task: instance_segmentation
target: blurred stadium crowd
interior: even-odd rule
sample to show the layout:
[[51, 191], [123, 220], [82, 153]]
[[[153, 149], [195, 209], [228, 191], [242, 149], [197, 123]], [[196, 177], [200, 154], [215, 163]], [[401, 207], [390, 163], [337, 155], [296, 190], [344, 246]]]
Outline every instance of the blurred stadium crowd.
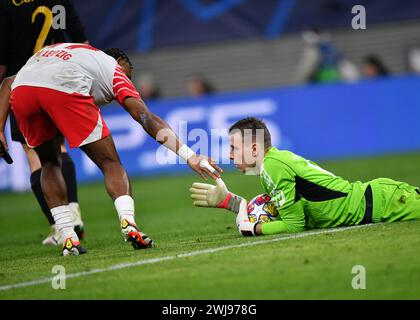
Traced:
[[[302, 48], [300, 54], [300, 58], [295, 65], [296, 71], [293, 80], [289, 84], [313, 84], [345, 82], [354, 82], [366, 79], [371, 79], [392, 76], [393, 72], [384, 61], [380, 52], [373, 52], [360, 57], [355, 61], [348, 58], [345, 51], [340, 51], [334, 43], [328, 30], [321, 31], [317, 28], [312, 28], [301, 33], [302, 43]], [[214, 77], [211, 82], [201, 73], [197, 72], [185, 78], [185, 90], [184, 95], [195, 97], [210, 95], [217, 92], [224, 92], [223, 88], [218, 85], [218, 77]], [[143, 76], [141, 71], [137, 73], [137, 85], [141, 90], [143, 99], [148, 100], [154, 100], [165, 96], [153, 74], [146, 72]], [[406, 62], [407, 68], [406, 73], [420, 73], [420, 46], [411, 48], [407, 53]], [[252, 86], [246, 89], [252, 89]]]
[[[117, 46], [129, 51], [134, 60], [134, 80], [145, 100], [178, 97], [197, 97], [217, 93], [317, 83], [355, 82], [367, 79], [405, 74], [420, 74], [420, 4], [413, 1], [402, 4], [393, 0], [386, 0], [379, 3], [367, 0], [357, 2], [366, 8], [367, 28], [363, 30], [353, 30], [351, 26], [352, 8], [356, 2], [347, 0], [315, 0], [310, 3], [298, 0], [238, 1], [221, 0], [215, 1], [161, 1], [157, 0], [139, 1], [132, 9], [136, 14], [128, 13], [123, 23], [115, 18], [121, 12], [125, 12], [130, 5], [125, 1], [108, 1], [108, 11], [104, 11], [104, 27], [99, 36], [89, 20], [86, 25], [87, 33], [93, 44], [100, 47]], [[93, 4], [75, 0], [82, 19]], [[115, 39], [113, 30], [123, 29], [127, 34], [121, 39]], [[145, 30], [149, 30], [149, 36], [145, 36]]]

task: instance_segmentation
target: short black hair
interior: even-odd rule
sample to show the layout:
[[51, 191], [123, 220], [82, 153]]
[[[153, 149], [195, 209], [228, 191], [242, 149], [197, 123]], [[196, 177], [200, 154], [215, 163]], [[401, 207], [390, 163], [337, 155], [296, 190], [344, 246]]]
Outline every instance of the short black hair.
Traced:
[[233, 133], [231, 132], [238, 130], [244, 135], [244, 131], [247, 130], [251, 130], [253, 138], [255, 138], [257, 134], [257, 129], [260, 130], [264, 130], [264, 148], [266, 149], [272, 146], [271, 143], [271, 135], [265, 123], [261, 120], [254, 117], [249, 117], [242, 119], [233, 124], [229, 129], [229, 133]]
[[118, 48], [109, 48], [104, 51], [107, 55], [111, 56], [116, 60], [121, 59], [126, 60], [132, 70], [133, 68], [133, 66], [129, 58], [126, 53], [122, 50]]

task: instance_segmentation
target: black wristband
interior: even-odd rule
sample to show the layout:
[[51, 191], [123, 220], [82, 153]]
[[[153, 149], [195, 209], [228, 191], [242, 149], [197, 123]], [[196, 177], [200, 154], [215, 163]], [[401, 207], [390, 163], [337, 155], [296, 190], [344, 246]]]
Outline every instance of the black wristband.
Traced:
[[8, 164], [12, 164], [13, 162], [13, 160], [7, 151], [6, 151], [4, 146], [2, 142], [0, 140], [0, 152], [4, 153], [3, 154], [2, 156], [4, 159]]

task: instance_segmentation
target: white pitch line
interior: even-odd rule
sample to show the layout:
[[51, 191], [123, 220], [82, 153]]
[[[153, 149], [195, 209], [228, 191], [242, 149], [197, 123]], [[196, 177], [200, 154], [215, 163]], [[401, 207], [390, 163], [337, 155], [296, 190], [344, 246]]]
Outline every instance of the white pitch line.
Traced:
[[[353, 226], [334, 229], [327, 229], [319, 231], [305, 232], [271, 239], [248, 242], [236, 245], [232, 245], [194, 251], [186, 253], [158, 258], [147, 259], [129, 263], [118, 264], [104, 268], [93, 269], [89, 271], [80, 272], [71, 274], [65, 276], [66, 279], [70, 279], [100, 273], [128, 268], [149, 264], [153, 264], [178, 258], [188, 257], [232, 249], [238, 248], [249, 247], [264, 244], [278, 242], [287, 240], [307, 237], [309, 236], [330, 233], [334, 233], [346, 231], [354, 229], [359, 229], [364, 227], [373, 226], [372, 224], [366, 224], [368, 225]], [[5, 291], [13, 289], [38, 285], [52, 282], [54, 277], [45, 277], [36, 280], [1, 286], [0, 291]]]

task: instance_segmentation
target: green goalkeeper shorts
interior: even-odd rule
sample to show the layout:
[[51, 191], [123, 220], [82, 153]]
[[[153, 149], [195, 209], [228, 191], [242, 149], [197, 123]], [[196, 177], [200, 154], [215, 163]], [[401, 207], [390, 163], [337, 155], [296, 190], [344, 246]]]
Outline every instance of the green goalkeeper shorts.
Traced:
[[415, 187], [403, 182], [394, 181], [394, 180], [386, 178], [379, 178], [369, 182], [372, 188], [373, 198], [373, 222], [384, 222], [403, 221], [416, 219], [420, 219], [420, 191], [418, 187]]

